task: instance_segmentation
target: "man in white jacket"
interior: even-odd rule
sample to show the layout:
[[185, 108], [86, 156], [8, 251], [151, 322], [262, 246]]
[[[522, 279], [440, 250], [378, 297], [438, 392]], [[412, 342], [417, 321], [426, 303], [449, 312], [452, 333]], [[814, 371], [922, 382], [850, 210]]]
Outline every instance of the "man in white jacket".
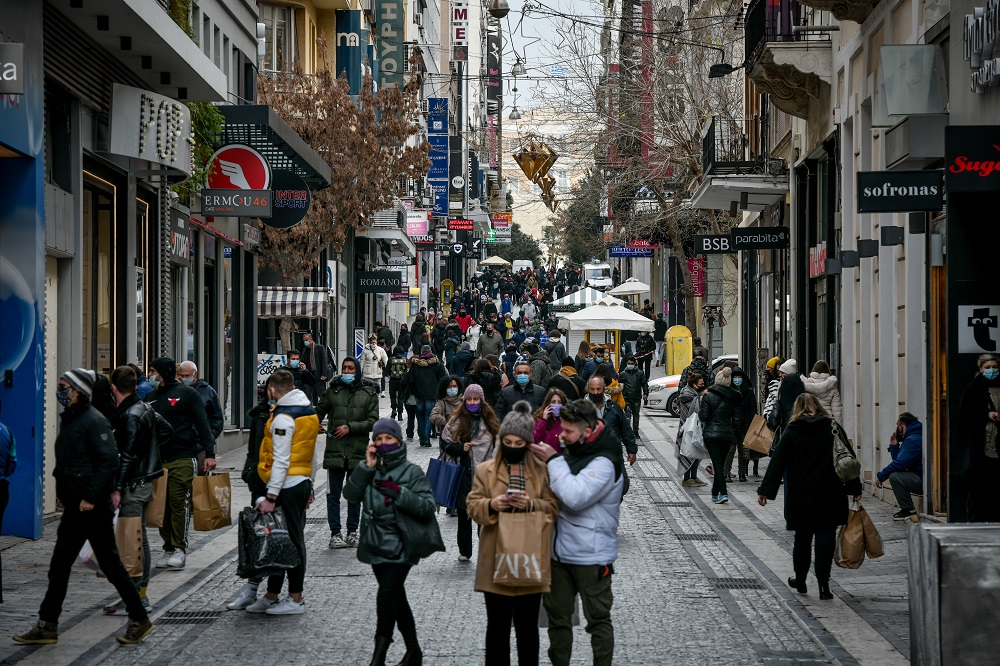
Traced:
[[369, 343], [364, 348], [360, 357], [363, 378], [372, 381], [377, 386], [382, 386], [381, 397], [385, 397], [383, 381], [383, 370], [388, 364], [388, 355], [384, 349], [378, 345], [376, 336], [372, 335], [369, 339]]
[[588, 400], [576, 400], [561, 410], [562, 441], [566, 448], [564, 455], [559, 455], [547, 444], [531, 444], [533, 454], [547, 463], [551, 488], [560, 502], [561, 510], [552, 549], [552, 570], [551, 591], [544, 596], [543, 603], [548, 617], [550, 646], [548, 653], [552, 666], [569, 666], [572, 650], [572, 614], [579, 594], [587, 622], [586, 630], [592, 636], [593, 662], [594, 666], [610, 666], [613, 660], [614, 632], [611, 617], [613, 564], [618, 555], [617, 530], [624, 483], [624, 471], [619, 438], [598, 418], [595, 406]]

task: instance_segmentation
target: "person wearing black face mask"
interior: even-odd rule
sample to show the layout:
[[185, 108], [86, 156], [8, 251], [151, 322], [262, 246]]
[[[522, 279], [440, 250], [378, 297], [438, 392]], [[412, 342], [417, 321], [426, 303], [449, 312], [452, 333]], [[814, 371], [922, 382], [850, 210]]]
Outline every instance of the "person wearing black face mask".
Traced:
[[[505, 418], [499, 429], [500, 446], [496, 456], [476, 467], [472, 491], [467, 500], [469, 514], [481, 527], [475, 589], [484, 593], [487, 615], [486, 646], [486, 665], [510, 664], [510, 629], [513, 621], [517, 642], [518, 664], [538, 664], [540, 644], [537, 621], [542, 594], [550, 591], [550, 585], [526, 587], [509, 587], [494, 582], [499, 526], [502, 514], [518, 511], [539, 511], [551, 516], [553, 525], [559, 513], [559, 505], [550, 487], [547, 466], [534, 455], [526, 455], [533, 440], [534, 421], [529, 403], [519, 400]], [[544, 445], [549, 452], [555, 453], [551, 447]]]
[[614, 433], [624, 446], [630, 465], [634, 465], [638, 449], [635, 434], [624, 412], [618, 404], [605, 395], [605, 385], [603, 379], [594, 376], [588, 383], [587, 388], [589, 400], [594, 404], [598, 417], [603, 421], [610, 431]]
[[470, 561], [472, 554], [472, 535], [471, 522], [467, 512], [466, 497], [472, 488], [473, 470], [481, 463], [493, 455], [500, 423], [492, 409], [485, 401], [482, 387], [474, 384], [469, 386], [461, 399], [463, 403], [455, 411], [444, 428], [441, 437], [441, 445], [445, 454], [457, 459], [463, 469], [462, 481], [459, 489], [458, 512], [458, 543], [461, 561]]
[[552, 589], [544, 599], [549, 629], [549, 659], [554, 666], [568, 666], [571, 658], [573, 637], [572, 618], [577, 596], [581, 598], [591, 639], [594, 665], [609, 666], [613, 663], [614, 631], [611, 617], [613, 564], [618, 555], [617, 531], [625, 479], [618, 438], [613, 430], [600, 420], [592, 401], [576, 400], [560, 411], [566, 452], [560, 456], [547, 444], [532, 444], [531, 449], [534, 455], [547, 463], [552, 491], [561, 504], [561, 517], [552, 547]]

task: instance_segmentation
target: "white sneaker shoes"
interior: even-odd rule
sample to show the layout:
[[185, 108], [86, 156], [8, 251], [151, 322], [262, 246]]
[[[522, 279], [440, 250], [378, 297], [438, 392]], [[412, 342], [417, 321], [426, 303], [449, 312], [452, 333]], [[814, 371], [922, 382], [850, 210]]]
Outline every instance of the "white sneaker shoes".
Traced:
[[306, 610], [305, 602], [296, 602], [290, 597], [285, 597], [284, 599], [266, 608], [265, 613], [271, 615], [293, 615], [304, 614]]
[[258, 589], [248, 584], [246, 584], [235, 599], [226, 605], [228, 610], [243, 610], [247, 608], [255, 602], [256, 602]]
[[175, 551], [164, 551], [160, 559], [156, 561], [155, 568], [167, 568], [169, 560], [175, 555]]
[[280, 602], [276, 599], [272, 601], [265, 596], [262, 596], [254, 602], [249, 605], [245, 608], [245, 611], [251, 613], [266, 613], [271, 608], [278, 605]]
[[185, 567], [186, 561], [186, 552], [182, 549], [176, 549], [165, 563], [165, 568], [170, 569], [181, 569]]

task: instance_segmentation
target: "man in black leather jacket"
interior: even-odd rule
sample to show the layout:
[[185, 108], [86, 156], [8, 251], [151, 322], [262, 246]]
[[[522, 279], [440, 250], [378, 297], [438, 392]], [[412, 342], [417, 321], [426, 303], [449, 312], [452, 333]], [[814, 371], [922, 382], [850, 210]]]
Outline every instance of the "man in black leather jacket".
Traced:
[[58, 620], [62, 611], [72, 567], [84, 543], [89, 540], [102, 571], [125, 601], [129, 617], [125, 633], [116, 637], [121, 643], [138, 644], [153, 630], [137, 591], [119, 558], [113, 526], [112, 492], [120, 464], [110, 423], [89, 403], [96, 377], [95, 371], [79, 368], [65, 372], [60, 378], [56, 396], [65, 409], [60, 415], [60, 430], [55, 443], [55, 462], [56, 496], [63, 510], [48, 574], [48, 587], [40, 608], [38, 621], [31, 629], [12, 638], [17, 642], [27, 644], [55, 644], [58, 639]]
[[[141, 401], [135, 392], [138, 378], [130, 366], [122, 366], [112, 371], [110, 388], [118, 406], [111, 419], [119, 456], [119, 468], [112, 495], [113, 506], [119, 510], [119, 518], [139, 518], [142, 526], [142, 574], [131, 577], [148, 612], [150, 607], [146, 594], [151, 568], [151, 555], [145, 527], [147, 509], [153, 495], [153, 480], [163, 475], [159, 446], [173, 435], [173, 428], [148, 404]], [[124, 601], [104, 608], [106, 615], [125, 612]]]

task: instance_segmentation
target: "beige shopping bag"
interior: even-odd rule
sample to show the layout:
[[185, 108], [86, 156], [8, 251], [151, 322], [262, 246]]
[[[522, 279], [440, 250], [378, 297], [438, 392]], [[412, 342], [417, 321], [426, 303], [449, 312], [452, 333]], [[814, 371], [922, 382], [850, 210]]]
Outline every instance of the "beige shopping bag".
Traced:
[[552, 516], [541, 511], [528, 512], [500, 513], [493, 579], [495, 584], [511, 587], [531, 587], [551, 584], [551, 560]]
[[142, 537], [143, 527], [141, 517], [123, 517], [119, 516], [116, 525], [116, 543], [120, 559], [130, 577], [142, 576], [143, 571], [143, 544]]
[[213, 472], [204, 476], [195, 476], [193, 480], [193, 493], [192, 497], [193, 511], [193, 526], [196, 531], [210, 531], [231, 525], [231, 494], [230, 477], [228, 473], [217, 473]]
[[157, 478], [152, 481], [153, 489], [153, 493], [152, 498], [147, 508], [146, 519], [146, 526], [152, 528], [158, 528], [163, 527], [167, 497], [167, 483], [168, 469], [163, 469], [163, 475]]

